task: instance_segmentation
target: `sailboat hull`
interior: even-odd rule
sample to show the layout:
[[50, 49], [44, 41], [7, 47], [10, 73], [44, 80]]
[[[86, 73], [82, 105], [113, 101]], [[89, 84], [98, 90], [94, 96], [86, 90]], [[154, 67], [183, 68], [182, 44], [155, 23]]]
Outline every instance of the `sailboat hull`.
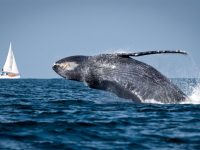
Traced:
[[19, 79], [20, 78], [19, 74], [18, 76], [11, 77], [7, 75], [0, 75], [0, 79]]

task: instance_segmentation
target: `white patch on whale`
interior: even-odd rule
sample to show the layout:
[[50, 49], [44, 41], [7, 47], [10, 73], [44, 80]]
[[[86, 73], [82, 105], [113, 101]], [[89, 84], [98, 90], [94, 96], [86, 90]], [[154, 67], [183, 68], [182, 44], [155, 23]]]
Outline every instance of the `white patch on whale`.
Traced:
[[74, 70], [77, 66], [78, 66], [80, 65], [74, 62], [67, 62], [65, 63], [58, 64], [60, 68], [70, 71]]
[[104, 64], [100, 64], [100, 67], [104, 68], [108, 68], [115, 69], [117, 67], [114, 65], [112, 65], [108, 63], [109, 64], [102, 63]]

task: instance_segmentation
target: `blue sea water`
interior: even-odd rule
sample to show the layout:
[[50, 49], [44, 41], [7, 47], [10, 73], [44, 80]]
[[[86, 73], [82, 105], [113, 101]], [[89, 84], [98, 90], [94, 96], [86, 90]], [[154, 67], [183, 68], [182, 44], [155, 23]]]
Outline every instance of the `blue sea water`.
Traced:
[[148, 103], [136, 104], [129, 100], [121, 99], [110, 93], [105, 92], [89, 88], [82, 83], [60, 79], [22, 79], [20, 80], [0, 80], [0, 149], [11, 150], [35, 150], [46, 149], [50, 150], [69, 149], [96, 149], [100, 150], [105, 149], [162, 149], [166, 150], [171, 149], [175, 150], [186, 149], [200, 149], [200, 108], [198, 96], [193, 94], [196, 93], [200, 90], [193, 88], [198, 86], [198, 80], [194, 79], [174, 79], [173, 82], [177, 84], [182, 90], [195, 99], [195, 103], [192, 101], [187, 104], [166, 104]]

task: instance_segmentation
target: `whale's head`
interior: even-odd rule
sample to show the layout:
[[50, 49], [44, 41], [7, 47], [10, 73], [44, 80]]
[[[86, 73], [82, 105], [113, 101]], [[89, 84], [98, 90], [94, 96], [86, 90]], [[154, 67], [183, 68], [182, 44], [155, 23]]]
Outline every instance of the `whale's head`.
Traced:
[[52, 67], [55, 72], [61, 76], [65, 78], [70, 80], [74, 80], [81, 81], [82, 79], [83, 70], [86, 62], [87, 62], [88, 57], [86, 56], [69, 56], [71, 57], [67, 57], [57, 61], [57, 62], [54, 63], [53, 67]]

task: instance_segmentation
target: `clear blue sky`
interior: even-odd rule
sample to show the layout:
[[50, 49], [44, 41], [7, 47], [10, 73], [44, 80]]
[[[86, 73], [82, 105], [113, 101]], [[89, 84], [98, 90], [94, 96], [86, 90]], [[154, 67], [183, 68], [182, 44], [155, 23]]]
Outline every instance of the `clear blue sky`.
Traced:
[[181, 49], [186, 50], [190, 53], [190, 57], [167, 55], [169, 56], [146, 56], [138, 59], [146, 62], [152, 65], [169, 77], [196, 76], [200, 62], [200, 0], [0, 0], [0, 67], [3, 66], [7, 53], [10, 41], [12, 41], [14, 52], [21, 76], [25, 78], [55, 78], [59, 76], [51, 70], [51, 65], [57, 60], [64, 57], [72, 55], [93, 55], [101, 53], [113, 52], [118, 50], [129, 51], [149, 50], [160, 49]]

